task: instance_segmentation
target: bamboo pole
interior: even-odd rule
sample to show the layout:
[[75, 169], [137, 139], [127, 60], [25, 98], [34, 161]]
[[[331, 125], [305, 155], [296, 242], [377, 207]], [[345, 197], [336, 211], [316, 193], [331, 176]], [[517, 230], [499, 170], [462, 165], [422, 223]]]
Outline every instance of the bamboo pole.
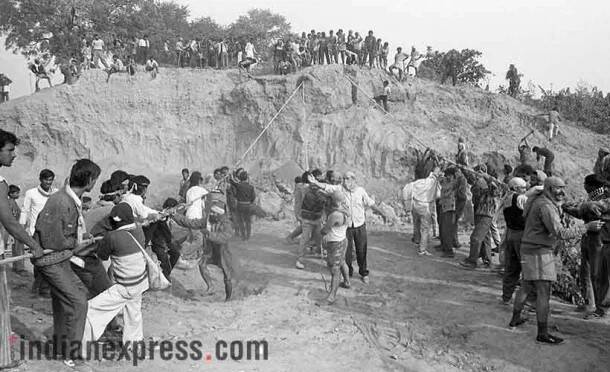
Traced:
[[0, 368], [12, 366], [10, 338], [12, 333], [10, 319], [10, 312], [9, 308], [10, 296], [6, 273], [6, 266], [0, 264]]
[[239, 160], [234, 166], [234, 168], [241, 164], [241, 163], [245, 158], [246, 156], [252, 149], [271, 125], [284, 109], [299, 90], [303, 84], [303, 82], [296, 88], [293, 92], [269, 122], [251, 144]]

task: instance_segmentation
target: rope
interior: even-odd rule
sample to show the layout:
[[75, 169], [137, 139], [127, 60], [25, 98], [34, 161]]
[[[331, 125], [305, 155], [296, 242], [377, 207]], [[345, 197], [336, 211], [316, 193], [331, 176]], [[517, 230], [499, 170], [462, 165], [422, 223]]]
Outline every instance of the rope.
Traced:
[[[342, 75], [368, 98], [387, 115], [388, 115], [393, 119], [397, 121], [401, 121], [393, 115], [387, 111], [380, 105], [357, 84], [350, 77], [345, 74]], [[451, 160], [445, 157], [441, 156], [446, 162], [457, 167], [461, 169], [465, 169], [470, 172], [477, 174], [487, 179], [492, 179], [494, 178], [485, 173], [479, 172], [465, 166], [458, 164]], [[404, 130], [420, 145], [425, 148], [431, 148], [427, 145], [417, 137], [410, 132], [406, 129]]]
[[252, 150], [255, 145], [260, 139], [262, 136], [272, 124], [274, 121], [284, 109], [299, 90], [303, 84], [303, 82], [301, 82], [288, 98], [283, 105], [264, 128], [251, 144], [238, 161], [234, 166], [235, 169], [241, 163], [249, 152]]
[[[343, 76], [360, 91], [370, 100], [374, 103], [374, 105], [380, 108], [385, 114], [390, 116], [393, 119], [397, 121], [401, 121], [389, 112], [384, 109], [376, 100], [369, 95], [356, 83], [348, 76], [344, 74]], [[418, 138], [408, 131], [407, 131], [422, 147], [427, 148], [429, 147]]]

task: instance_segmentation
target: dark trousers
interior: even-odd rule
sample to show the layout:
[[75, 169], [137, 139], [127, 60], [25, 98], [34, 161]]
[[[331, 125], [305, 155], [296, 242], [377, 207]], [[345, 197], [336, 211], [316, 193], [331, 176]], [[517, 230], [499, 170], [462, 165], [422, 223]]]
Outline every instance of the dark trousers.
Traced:
[[545, 157], [544, 166], [544, 173], [549, 177], [553, 176], [552, 175], [552, 165], [554, 160], [554, 156], [550, 156], [552, 157]]
[[113, 285], [100, 259], [95, 256], [88, 256], [86, 257], [81, 257], [85, 262], [85, 267], [83, 268], [71, 263], [71, 268], [88, 290], [88, 299], [95, 297]]
[[596, 291], [595, 295], [596, 299], [596, 310], [600, 312], [606, 312], [610, 306], [610, 243], [604, 243], [599, 257], [596, 285]]
[[488, 235], [494, 218], [487, 216], [475, 216], [475, 226], [470, 237], [470, 253], [467, 259], [470, 262], [476, 264], [480, 256], [482, 258], [484, 263], [490, 262], [491, 256], [491, 246], [488, 240]]
[[44, 294], [49, 293], [50, 289], [49, 285], [41, 274], [39, 268], [35, 266], [34, 267], [33, 271], [34, 275], [34, 282], [32, 288], [32, 292], [38, 294]]
[[439, 224], [440, 237], [441, 243], [441, 248], [442, 252], [452, 254], [453, 252], [453, 244], [455, 232], [457, 228], [456, 217], [455, 211], [445, 211], [447, 212], [442, 212]]
[[464, 200], [459, 200], [459, 198], [456, 202], [456, 226], [453, 245], [455, 247], [459, 247], [458, 230], [459, 222], [463, 217], [466, 202], [465, 198]]
[[520, 249], [521, 240], [523, 232], [522, 230], [515, 230], [507, 229], [507, 234], [505, 242], [504, 261], [505, 268], [502, 285], [502, 299], [505, 301], [509, 301], [512, 297], [516, 288], [519, 283], [521, 272]]
[[581, 240], [581, 262], [580, 271], [581, 287], [582, 293], [587, 305], [592, 306], [596, 304], [595, 299], [598, 285], [599, 269], [603, 244], [599, 232], [590, 232], [585, 234], [584, 234]]
[[366, 223], [361, 226], [348, 228], [346, 233], [348, 244], [346, 252], [346, 262], [348, 266], [350, 277], [353, 273], [352, 258], [352, 251], [355, 246], [356, 259], [359, 269], [359, 274], [363, 277], [368, 276], [369, 272], [367, 268], [367, 240]]
[[54, 336], [56, 344], [54, 349], [56, 353], [64, 358], [74, 359], [80, 355], [79, 347], [82, 340], [87, 312], [87, 295], [80, 286], [80, 280], [71, 268], [71, 263], [67, 260], [60, 263], [39, 268], [40, 273], [49, 284], [51, 288], [52, 308], [53, 312]]
[[326, 64], [330, 64], [330, 58], [329, 51], [327, 47], [321, 47], [319, 50], [319, 64], [322, 65], [323, 65], [325, 60], [326, 60]]
[[169, 278], [172, 270], [178, 260], [180, 256], [181, 250], [179, 244], [172, 244], [169, 248], [165, 242], [161, 243], [162, 242], [153, 241], [151, 245], [151, 250], [154, 252], [158, 259], [163, 273], [166, 278]]
[[[517, 293], [515, 298], [513, 311], [520, 314], [526, 301], [530, 295], [535, 293], [536, 297], [536, 313], [539, 326], [538, 331], [538, 335], [542, 335], [547, 333], [546, 326], [548, 320], [551, 289], [551, 281], [538, 280], [532, 281], [526, 281], [524, 280], [520, 289]], [[540, 327], [541, 323], [545, 327]]]
[[238, 204], [236, 210], [236, 221], [237, 233], [243, 240], [247, 240], [250, 238], [251, 234], [252, 219], [251, 206], [250, 204], [245, 205], [243, 204]]
[[375, 102], [379, 105], [379, 104], [383, 104], [383, 107], [386, 112], [388, 112], [387, 95], [380, 95], [374, 97]]
[[[12, 247], [12, 253], [13, 257], [19, 256], [24, 254], [24, 244], [18, 241], [15, 241]], [[14, 271], [21, 271], [25, 270], [24, 260], [20, 260], [13, 263], [13, 267], [12, 267]]]

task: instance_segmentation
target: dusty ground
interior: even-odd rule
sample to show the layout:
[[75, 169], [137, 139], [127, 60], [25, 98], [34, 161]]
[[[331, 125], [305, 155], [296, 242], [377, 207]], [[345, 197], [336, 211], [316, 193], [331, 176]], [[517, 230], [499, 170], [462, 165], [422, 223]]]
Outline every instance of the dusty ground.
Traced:
[[[366, 286], [354, 277], [352, 289], [340, 289], [338, 303], [333, 307], [320, 308], [313, 303], [325, 295], [321, 272], [328, 279], [327, 271], [319, 259], [311, 258], [306, 261], [306, 270], [300, 271], [293, 268], [295, 246], [286, 245], [281, 238], [290, 227], [288, 222], [257, 222], [255, 235], [249, 243], [234, 241], [235, 252], [245, 264], [235, 301], [222, 303], [220, 271], [213, 272], [218, 288], [216, 295], [203, 296], [203, 285], [196, 271], [174, 271], [172, 291], [146, 294], [143, 304], [145, 336], [171, 340], [202, 340], [203, 351], [212, 353], [212, 360], [161, 361], [157, 353], [154, 360], [144, 360], [135, 368], [127, 361], [91, 362], [91, 367], [97, 371], [200, 371], [450, 371], [606, 371], [610, 362], [610, 323], [606, 321], [584, 321], [572, 306], [554, 301], [552, 305], [552, 323], [568, 341], [557, 348], [535, 344], [535, 316], [530, 314], [531, 321], [523, 329], [510, 330], [507, 326], [512, 308], [499, 305], [500, 278], [492, 272], [462, 270], [457, 263], [466, 250], [455, 260], [417, 257], [410, 233], [369, 231], [369, 260], [372, 281]], [[39, 337], [51, 324], [50, 300], [41, 301], [28, 292], [31, 277], [10, 276], [13, 313]], [[247, 361], [218, 361], [214, 356], [215, 340], [267, 340], [269, 347], [269, 360]], [[69, 371], [58, 361], [28, 361], [20, 371]], [[467, 242], [467, 236], [461, 236], [462, 243]]]

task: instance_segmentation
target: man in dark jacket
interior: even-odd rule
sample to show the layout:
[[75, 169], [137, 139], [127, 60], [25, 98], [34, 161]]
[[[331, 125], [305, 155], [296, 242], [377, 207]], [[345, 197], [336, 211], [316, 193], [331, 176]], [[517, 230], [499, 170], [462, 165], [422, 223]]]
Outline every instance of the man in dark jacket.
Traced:
[[49, 249], [53, 252], [33, 260], [34, 265], [38, 266], [43, 277], [50, 284], [54, 322], [54, 352], [63, 357], [66, 364], [72, 367], [81, 362], [80, 357], [80, 344], [83, 334], [87, 309], [87, 295], [78, 284], [79, 280], [72, 269], [70, 261], [74, 250], [79, 250], [89, 245], [93, 242], [87, 233], [81, 209], [81, 198], [84, 193], [92, 190], [101, 172], [98, 165], [87, 159], [82, 159], [77, 161], [71, 170], [68, 186], [50, 196], [38, 217], [34, 235], [44, 249]]
[[[305, 254], [305, 249], [312, 239], [315, 243], [315, 249], [321, 252], [321, 219], [327, 199], [326, 195], [318, 185], [309, 184], [304, 193], [301, 209], [302, 233], [295, 266], [299, 269], [303, 269], [304, 265], [301, 261]], [[323, 182], [323, 176], [321, 170], [315, 169], [310, 173], [318, 182]]]
[[599, 175], [590, 175], [585, 178], [585, 188], [588, 193], [588, 201], [576, 206], [566, 206], [563, 210], [567, 213], [582, 219], [586, 222], [596, 220], [601, 218], [605, 223], [603, 228], [600, 232], [588, 231], [581, 241], [582, 256], [581, 275], [585, 281], [586, 298], [589, 300], [594, 297], [595, 311], [586, 315], [585, 319], [604, 318], [610, 306], [610, 184], [604, 182]]
[[235, 213], [236, 221], [237, 233], [244, 241], [249, 239], [251, 235], [252, 215], [252, 211], [256, 198], [255, 188], [248, 182], [248, 175], [246, 171], [242, 171], [239, 176], [240, 182], [236, 188], [236, 199], [237, 203], [236, 208], [236, 215]]
[[559, 240], [565, 240], [577, 237], [586, 231], [599, 231], [604, 224], [602, 221], [591, 221], [584, 226], [576, 225], [569, 227], [564, 227], [561, 222], [563, 213], [561, 207], [565, 197], [565, 182], [557, 177], [548, 177], [544, 182], [544, 188], [542, 194], [529, 198], [526, 203], [524, 213], [526, 221], [520, 249], [523, 274], [523, 280], [522, 285], [515, 298], [512, 318], [509, 325], [514, 328], [527, 321], [520, 316], [529, 292], [536, 291], [536, 308], [538, 327], [537, 342], [548, 344], [559, 344], [563, 342], [562, 338], [549, 334], [547, 325], [552, 282], [556, 280], [554, 249]]
[[[464, 267], [470, 269], [476, 269], [478, 259], [480, 256], [487, 267], [491, 264], [491, 243], [488, 235], [497, 209], [497, 200], [501, 193], [500, 185], [489, 176], [485, 177], [474, 174], [466, 175], [472, 184], [472, 189], [474, 213], [475, 225], [470, 237], [470, 256], [460, 263]], [[479, 165], [474, 169], [482, 174], [486, 173], [486, 165]]]
[[207, 194], [205, 202], [206, 209], [204, 219], [189, 219], [182, 215], [175, 214], [172, 217], [177, 224], [184, 227], [192, 229], [201, 229], [204, 235], [203, 245], [199, 262], [199, 270], [202, 277], [207, 286], [208, 293], [213, 293], [211, 277], [207, 267], [210, 264], [218, 266], [223, 272], [226, 299], [224, 300], [229, 301], [232, 295], [232, 279], [235, 275], [234, 261], [228, 243], [232, 235], [232, 230], [231, 223], [227, 217], [226, 212], [226, 207], [220, 199], [213, 199], [212, 194]]

